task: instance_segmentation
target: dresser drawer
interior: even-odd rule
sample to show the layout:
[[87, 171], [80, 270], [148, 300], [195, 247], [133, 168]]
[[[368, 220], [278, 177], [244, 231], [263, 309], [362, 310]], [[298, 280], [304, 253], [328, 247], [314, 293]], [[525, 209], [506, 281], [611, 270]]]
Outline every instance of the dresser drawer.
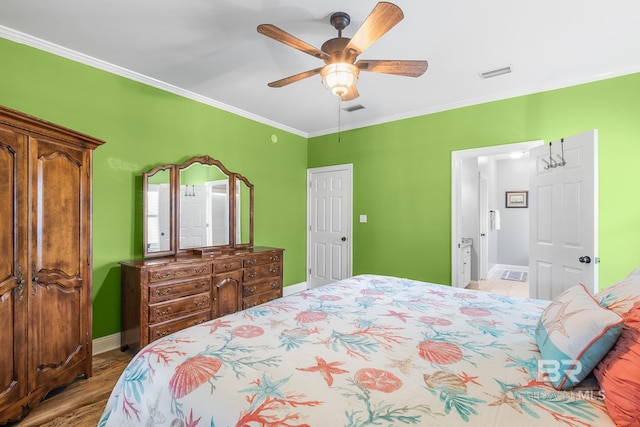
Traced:
[[243, 297], [247, 297], [267, 292], [274, 290], [280, 290], [282, 287], [282, 281], [280, 276], [276, 276], [267, 280], [252, 282], [248, 284], [244, 284], [243, 289]]
[[236, 270], [242, 268], [242, 259], [238, 257], [233, 258], [214, 260], [213, 265], [214, 270], [214, 274], [218, 274]]
[[205, 293], [181, 298], [161, 303], [155, 304], [149, 306], [149, 323], [156, 323], [189, 314], [189, 313], [210, 308], [211, 298], [209, 293]]
[[200, 312], [178, 319], [157, 324], [151, 325], [149, 327], [149, 342], [151, 342], [186, 328], [200, 324], [210, 320], [210, 311], [203, 311], [205, 312]]
[[173, 299], [195, 294], [209, 291], [211, 288], [211, 277], [209, 276], [188, 280], [186, 281], [163, 284], [150, 285], [148, 289], [149, 293], [148, 302], [152, 304]]
[[246, 268], [244, 271], [244, 281], [249, 281], [256, 280], [273, 276], [281, 275], [282, 271], [282, 264], [278, 262], [269, 264], [254, 266], [256, 267]]
[[264, 303], [271, 301], [280, 297], [281, 295], [281, 290], [272, 290], [272, 291], [249, 297], [243, 298], [243, 309], [251, 308]]
[[211, 274], [211, 263], [195, 263], [193, 264], [179, 265], [163, 266], [150, 269], [148, 273], [149, 274], [148, 279], [149, 283], [154, 283], [163, 281], [167, 281], [194, 276], [198, 276]]
[[282, 260], [282, 252], [271, 252], [273, 253], [257, 254], [251, 255], [247, 255], [244, 260], [244, 267], [250, 267], [265, 264], [271, 263], [278, 262]]

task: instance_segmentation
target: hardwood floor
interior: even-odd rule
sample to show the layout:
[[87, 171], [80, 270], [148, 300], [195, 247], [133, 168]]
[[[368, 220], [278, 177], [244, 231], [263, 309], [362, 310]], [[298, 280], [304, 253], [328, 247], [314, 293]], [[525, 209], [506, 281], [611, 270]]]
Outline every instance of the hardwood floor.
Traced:
[[22, 421], [9, 425], [23, 427], [40, 426], [47, 427], [70, 426], [95, 427], [98, 423], [112, 389], [120, 375], [133, 356], [130, 352], [122, 352], [118, 349], [93, 356], [93, 376], [88, 379], [80, 378], [68, 386], [55, 390]]

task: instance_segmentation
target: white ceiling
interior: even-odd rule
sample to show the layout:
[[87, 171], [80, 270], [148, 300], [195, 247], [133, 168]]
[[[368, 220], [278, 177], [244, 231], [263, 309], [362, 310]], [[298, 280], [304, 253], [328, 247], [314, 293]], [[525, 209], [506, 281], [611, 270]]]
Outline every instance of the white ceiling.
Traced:
[[[282, 88], [269, 88], [266, 83], [323, 65], [320, 60], [258, 34], [255, 27], [269, 22], [316, 47], [338, 34], [328, 21], [331, 14], [339, 10], [351, 14], [351, 25], [343, 31], [343, 37], [351, 37], [377, 2], [373, 0], [258, 0], [1, 0], [0, 5], [0, 37], [16, 40], [176, 92], [303, 136], [314, 136], [337, 131], [339, 120], [343, 130], [622, 75], [640, 71], [640, 2], [636, 0], [482, 0], [396, 0], [406, 17], [361, 55], [358, 59], [427, 59], [430, 67], [422, 77], [414, 78], [363, 72], [357, 84], [361, 97], [341, 103], [323, 86], [318, 75]], [[514, 71], [510, 74], [482, 81], [478, 73], [509, 65]], [[338, 113], [340, 109], [360, 104], [366, 108], [356, 111]]]

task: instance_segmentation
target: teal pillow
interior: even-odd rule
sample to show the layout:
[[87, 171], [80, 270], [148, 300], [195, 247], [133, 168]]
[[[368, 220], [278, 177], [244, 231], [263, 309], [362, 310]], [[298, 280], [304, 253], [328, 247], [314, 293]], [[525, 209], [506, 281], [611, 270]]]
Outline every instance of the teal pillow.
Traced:
[[555, 388], [565, 390], [576, 385], [586, 377], [614, 345], [622, 330], [623, 320], [618, 314], [601, 306], [581, 283], [566, 290], [551, 302], [542, 313], [537, 326], [535, 336], [541, 355], [539, 366], [540, 373], [546, 374]]

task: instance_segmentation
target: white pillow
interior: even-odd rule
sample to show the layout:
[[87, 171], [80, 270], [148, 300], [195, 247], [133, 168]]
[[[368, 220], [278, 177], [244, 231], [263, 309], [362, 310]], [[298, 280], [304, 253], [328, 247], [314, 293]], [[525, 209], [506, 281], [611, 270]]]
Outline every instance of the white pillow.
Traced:
[[628, 312], [633, 306], [635, 302], [640, 301], [640, 274], [632, 274], [631, 275], [619, 282], [597, 293], [595, 296], [598, 301], [602, 306], [614, 311], [620, 315]]

